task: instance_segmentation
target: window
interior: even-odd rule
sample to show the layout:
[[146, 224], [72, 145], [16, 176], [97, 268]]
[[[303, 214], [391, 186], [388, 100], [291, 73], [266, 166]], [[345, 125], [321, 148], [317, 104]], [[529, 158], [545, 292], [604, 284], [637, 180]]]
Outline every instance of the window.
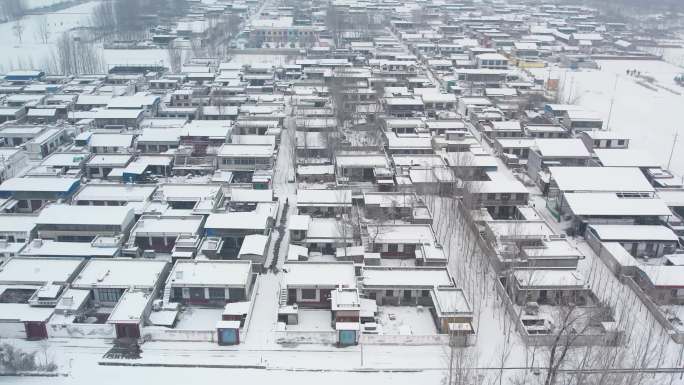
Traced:
[[301, 289], [301, 296], [302, 300], [315, 300], [316, 298], [316, 290], [314, 289]]
[[392, 290], [386, 290], [386, 291], [385, 295], [388, 296], [394, 296], [394, 291]]
[[225, 297], [225, 289], [223, 288], [209, 288], [209, 298], [212, 299], [224, 299]]
[[625, 140], [619, 140], [617, 141], [619, 146], [624, 146], [625, 142]]
[[430, 295], [430, 290], [422, 290], [421, 292], [421, 296], [424, 297], [429, 297]]
[[104, 302], [115, 302], [119, 300], [120, 294], [120, 290], [118, 289], [98, 289], [98, 295], [99, 301]]

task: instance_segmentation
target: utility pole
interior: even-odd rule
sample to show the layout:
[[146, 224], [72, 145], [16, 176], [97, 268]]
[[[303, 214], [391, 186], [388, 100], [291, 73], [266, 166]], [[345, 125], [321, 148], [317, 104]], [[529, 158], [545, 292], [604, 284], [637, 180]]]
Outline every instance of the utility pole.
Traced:
[[616, 74], [613, 92], [612, 94], [610, 106], [609, 110], [608, 119], [606, 126], [606, 130], [610, 131], [610, 125], [615, 96], [616, 91], [619, 77], [619, 74]]
[[667, 168], [669, 170], [673, 156], [676, 144], [677, 144], [678, 138], [678, 129], [675, 133], [675, 134], [671, 150], [668, 161]]

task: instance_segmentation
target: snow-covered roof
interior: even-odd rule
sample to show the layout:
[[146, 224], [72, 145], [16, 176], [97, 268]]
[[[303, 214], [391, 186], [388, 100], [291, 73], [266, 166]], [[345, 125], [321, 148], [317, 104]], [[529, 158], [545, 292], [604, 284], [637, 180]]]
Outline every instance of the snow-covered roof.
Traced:
[[355, 269], [353, 263], [349, 262], [329, 263], [323, 262], [319, 263], [315, 262], [304, 262], [300, 263], [294, 262], [289, 262], [284, 265], [285, 279], [288, 287], [332, 288], [340, 286], [345, 287], [356, 287], [356, 282]]
[[80, 153], [53, 153], [41, 162], [41, 166], [54, 167], [78, 167], [88, 158], [88, 154]]
[[111, 99], [107, 105], [107, 109], [140, 109], [155, 104], [159, 100], [159, 96], [153, 95], [135, 94], [137, 95], [124, 96], [116, 97]]
[[79, 274], [72, 284], [73, 288], [93, 288], [97, 287], [110, 288], [127, 288], [131, 287], [142, 288], [152, 288], [156, 286], [158, 280], [168, 265], [167, 261], [148, 259], [126, 259], [122, 258], [106, 259], [92, 258]]
[[90, 225], [103, 225], [124, 226], [129, 222], [133, 220], [132, 208], [125, 206], [86, 206], [59, 204], [52, 204], [42, 209], [36, 222], [37, 225], [58, 225], [67, 224]]
[[138, 119], [143, 113], [143, 109], [99, 109], [95, 114], [94, 119]]
[[174, 183], [172, 184], [160, 184], [156, 193], [155, 196], [158, 196], [162, 199], [170, 201], [195, 201], [214, 196], [221, 191], [221, 186], [216, 184], [198, 184], [186, 183], [184, 184]]
[[37, 219], [37, 215], [0, 215], [0, 233], [29, 233], [35, 228], [35, 224]]
[[389, 166], [387, 158], [383, 155], [379, 154], [347, 155], [337, 154], [335, 158], [337, 166], [340, 167], [351, 168], [355, 167], [360, 168], [366, 168], [387, 167]]
[[640, 265], [639, 268], [642, 272], [655, 287], [674, 288], [684, 288], [684, 266], [647, 265]]
[[288, 219], [288, 230], [301, 230], [305, 231], [309, 228], [311, 221], [311, 217], [308, 215], [291, 215]]
[[513, 272], [519, 288], [531, 290], [536, 289], [553, 288], [576, 289], [583, 289], [587, 288], [585, 278], [578, 272], [573, 270], [534, 269], [536, 270], [517, 270]]
[[542, 220], [530, 221], [532, 220], [493, 220], [485, 222], [487, 226], [495, 236], [502, 239], [506, 238], [511, 239], [535, 237], [544, 238], [554, 234], [554, 232], [547, 223]]
[[430, 225], [422, 225], [418, 224], [414, 225], [396, 224], [398, 225], [387, 224], [389, 225], [369, 225], [367, 230], [370, 238], [374, 240], [377, 243], [396, 243], [405, 244], [412, 243], [416, 244], [431, 243], [435, 242], [435, 235]]
[[52, 316], [54, 309], [50, 307], [37, 307], [24, 303], [0, 303], [0, 320], [23, 322], [45, 322]]
[[264, 189], [236, 188], [232, 188], [230, 192], [230, 201], [239, 203], [242, 202], [273, 202], [274, 195], [273, 194], [273, 190], [269, 189]]
[[676, 242], [679, 238], [670, 228], [660, 225], [590, 225], [590, 229], [601, 241], [657, 241]]
[[247, 287], [251, 278], [251, 261], [217, 260], [180, 260], [175, 263], [169, 277], [167, 283], [174, 287], [227, 287], [242, 288]]
[[156, 186], [150, 185], [116, 184], [91, 184], [84, 185], [73, 197], [73, 201], [115, 201], [140, 202], [149, 200], [156, 189]]
[[224, 139], [228, 137], [232, 130], [233, 121], [229, 120], [193, 120], [185, 125], [181, 133], [182, 136], [193, 137], [204, 137]]
[[274, 145], [254, 145], [232, 144], [223, 144], [219, 149], [217, 155], [221, 157], [273, 157]]
[[466, 182], [470, 191], [475, 194], [504, 193], [514, 193], [525, 194], [529, 193], [526, 187], [518, 180], [507, 176], [502, 173], [497, 171], [498, 172], [486, 172], [490, 179], [489, 181], [472, 181]]
[[606, 167], [628, 167], [651, 168], [660, 167], [660, 162], [655, 158], [651, 152], [637, 149], [603, 149], [599, 148], [594, 150], [594, 152], [603, 166]]
[[117, 133], [93, 133], [90, 137], [88, 144], [91, 147], [122, 147], [126, 148], [131, 146], [133, 142], [134, 136], [133, 134]]
[[440, 267], [365, 267], [363, 270], [363, 284], [365, 288], [375, 289], [380, 288], [412, 287], [431, 288], [438, 286], [453, 286], [452, 280], [446, 268]]
[[264, 256], [267, 251], [267, 248], [270, 237], [266, 235], [258, 234], [251, 234], [244, 237], [243, 241], [238, 254], [239, 256], [246, 255], [255, 255]]
[[673, 214], [664, 201], [658, 198], [623, 198], [614, 193], [565, 193], [564, 197], [567, 204], [574, 214], [578, 216], [668, 216]]
[[99, 246], [95, 246], [90, 242], [62, 242], [51, 240], [46, 240], [34, 239], [26, 245], [26, 247], [21, 251], [20, 255], [25, 256], [62, 257], [66, 256], [71, 257], [114, 257], [120, 251], [118, 246], [105, 247]]
[[143, 215], [134, 226], [130, 233], [131, 237], [145, 237], [163, 236], [186, 235], [194, 235], [199, 233], [203, 219], [201, 216], [177, 216], [171, 217], [165, 216]]
[[147, 290], [127, 290], [121, 297], [107, 320], [107, 323], [139, 323], [154, 296]]
[[[132, 155], [124, 154], [103, 154], [101, 155], [94, 155], [87, 163], [88, 166], [94, 166], [107, 165], [124, 166], [128, 164], [132, 158]], [[108, 175], [113, 176], [111, 173]]]
[[345, 189], [298, 189], [297, 194], [297, 206], [351, 206], [352, 200], [352, 195], [351, 190]]
[[653, 192], [654, 189], [639, 169], [635, 168], [622, 167], [618, 168], [614, 167], [550, 167], [549, 170], [553, 178], [561, 191], [585, 191], [608, 192]]
[[472, 310], [463, 290], [453, 287], [437, 287], [432, 289], [431, 296], [438, 316], [452, 316], [456, 314], [471, 313]]
[[47, 258], [25, 257], [15, 257], [8, 260], [0, 269], [0, 283], [5, 284], [33, 284], [42, 285], [47, 283], [60, 282], [67, 282], [72, 275], [77, 271], [83, 262], [83, 258]]
[[237, 212], [215, 213], [210, 214], [207, 219], [204, 227], [207, 229], [220, 229], [243, 230], [265, 230], [268, 226], [269, 215], [268, 214], [256, 211], [249, 212]]
[[535, 143], [536, 147], [541, 155], [546, 158], [578, 158], [587, 159], [591, 157], [591, 155], [581, 139], [569, 138], [555, 138], [551, 139], [536, 139]]
[[7, 180], [0, 184], [0, 192], [66, 192], [68, 191], [80, 183], [80, 179], [76, 178], [48, 177], [16, 177]]

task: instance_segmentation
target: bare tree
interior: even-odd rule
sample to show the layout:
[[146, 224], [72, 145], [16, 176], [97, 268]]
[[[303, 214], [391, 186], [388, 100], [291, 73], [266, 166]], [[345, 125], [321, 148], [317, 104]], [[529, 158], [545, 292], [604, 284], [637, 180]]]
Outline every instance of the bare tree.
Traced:
[[48, 68], [52, 71], [67, 75], [74, 75], [86, 73], [97, 73], [103, 71], [104, 67], [104, 61], [100, 52], [95, 48], [93, 44], [74, 40], [67, 32], [60, 36], [52, 53], [51, 60], [48, 64]]
[[7, 21], [17, 19], [25, 15], [26, 11], [25, 6], [22, 0], [2, 0], [0, 3], [0, 20]]
[[181, 48], [177, 47], [172, 43], [170, 43], [167, 48], [167, 52], [169, 63], [170, 68], [173, 73], [178, 73], [181, 71], [183, 55], [183, 52]]
[[24, 30], [24, 26], [22, 21], [19, 17], [14, 23], [12, 27], [13, 33], [14, 35], [17, 39], [19, 44], [22, 44], [22, 39]]
[[110, 1], [104, 1], [98, 3], [93, 9], [91, 17], [91, 23], [95, 29], [96, 33], [106, 35], [112, 33], [116, 27], [116, 18], [114, 8], [114, 3]]
[[36, 19], [36, 30], [37, 38], [44, 44], [48, 44], [49, 40], [51, 34], [47, 17], [43, 15], [37, 18]]

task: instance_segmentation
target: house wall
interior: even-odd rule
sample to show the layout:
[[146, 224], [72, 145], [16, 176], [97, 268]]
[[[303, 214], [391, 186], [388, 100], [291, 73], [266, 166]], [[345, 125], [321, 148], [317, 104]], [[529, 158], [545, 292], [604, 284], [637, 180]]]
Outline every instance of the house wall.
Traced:
[[249, 285], [242, 287], [232, 287], [216, 288], [219, 289], [223, 289], [223, 298], [219, 297], [211, 297], [209, 287], [172, 287], [171, 298], [175, 301], [187, 304], [207, 304], [221, 306], [229, 302], [245, 301], [248, 297]]
[[432, 302], [429, 289], [423, 289], [401, 288], [381, 289], [369, 288], [364, 291], [368, 298], [375, 299], [378, 305], [415, 305], [432, 306]]
[[[331, 293], [334, 288], [321, 288], [299, 287], [292, 287], [288, 286], [288, 299], [287, 301], [288, 305], [296, 303], [301, 307], [324, 308], [330, 308], [330, 297]], [[311, 299], [307, 299], [303, 298], [303, 290], [314, 290], [315, 294], [315, 297]]]

